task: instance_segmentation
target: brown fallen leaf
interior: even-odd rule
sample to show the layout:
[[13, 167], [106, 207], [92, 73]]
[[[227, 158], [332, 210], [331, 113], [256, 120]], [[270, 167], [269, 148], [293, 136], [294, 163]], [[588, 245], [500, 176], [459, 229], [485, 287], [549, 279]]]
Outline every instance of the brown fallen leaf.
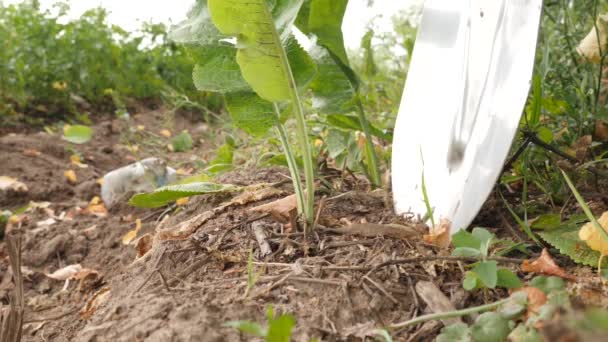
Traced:
[[28, 187], [23, 183], [14, 178], [6, 176], [0, 176], [0, 191], [4, 191], [8, 190], [23, 193], [28, 191]]
[[82, 270], [73, 275], [71, 279], [79, 281], [78, 290], [82, 293], [89, 292], [99, 285], [101, 282], [102, 278], [99, 272], [95, 270], [89, 269], [82, 269]]
[[297, 204], [296, 195], [295, 194], [264, 204], [249, 209], [250, 212], [256, 212], [267, 213], [269, 214], [278, 221], [282, 223], [291, 223], [294, 219], [296, 215], [297, 211]]
[[590, 62], [598, 64], [601, 62], [601, 56], [603, 51], [606, 51], [608, 44], [608, 14], [598, 15], [596, 22], [588, 33], [580, 43], [576, 49], [579, 54]]
[[184, 240], [189, 238], [196, 230], [210, 219], [215, 217], [215, 210], [210, 210], [195, 216], [188, 220], [180, 222], [172, 227], [158, 230], [158, 236], [159, 240]]
[[98, 307], [107, 301], [107, 298], [110, 293], [110, 287], [105, 287], [95, 292], [79, 313], [81, 319], [85, 320], [90, 318], [96, 311]]
[[527, 311], [526, 316], [529, 317], [534, 314], [538, 314], [540, 309], [547, 301], [547, 297], [545, 293], [541, 290], [535, 287], [526, 286], [528, 287], [523, 287], [515, 290], [513, 293], [522, 292], [526, 293], [528, 298], [527, 303]]
[[439, 224], [434, 226], [430, 228], [429, 233], [423, 236], [423, 240], [428, 243], [436, 246], [440, 248], [445, 249], [449, 247], [451, 240], [451, 236], [450, 232], [451, 226], [451, 221], [446, 219], [442, 218]]
[[152, 234], [148, 233], [142, 236], [137, 240], [136, 245], [137, 258], [143, 257], [146, 253], [152, 249], [153, 241], [154, 241], [154, 237]]
[[[608, 255], [608, 242], [604, 238], [601, 233], [597, 230], [592, 222], [589, 222], [583, 225], [579, 231], [579, 238], [582, 240], [592, 249], [599, 252], [601, 255], [598, 261], [598, 273], [601, 268], [602, 261], [604, 256]], [[597, 221], [603, 229], [603, 230], [608, 232], [608, 211], [605, 211]]]
[[75, 171], [71, 170], [68, 170], [64, 171], [64, 176], [68, 183], [72, 184], [73, 185], [77, 183], [77, 177]]
[[597, 119], [595, 122], [594, 137], [598, 140], [603, 142], [607, 142], [608, 140], [608, 122], [605, 121], [601, 119]]
[[72, 278], [79, 272], [83, 270], [82, 266], [79, 264], [72, 264], [57, 270], [51, 274], [45, 273], [45, 275], [49, 278], [62, 281], [67, 280]]
[[538, 259], [532, 261], [528, 260], [524, 260], [522, 263], [521, 268], [523, 272], [536, 273], [548, 275], [552, 275], [560, 277], [572, 281], [576, 281], [576, 277], [569, 274], [557, 265], [545, 247]]

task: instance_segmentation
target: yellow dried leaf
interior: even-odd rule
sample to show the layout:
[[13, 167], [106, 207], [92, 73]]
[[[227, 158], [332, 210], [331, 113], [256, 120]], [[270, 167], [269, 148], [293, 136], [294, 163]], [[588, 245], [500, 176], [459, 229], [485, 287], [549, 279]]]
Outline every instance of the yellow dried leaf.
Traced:
[[70, 156], [70, 160], [72, 164], [81, 168], [87, 168], [88, 166], [88, 165], [81, 162], [81, 159], [79, 155], [78, 155], [75, 154]]
[[96, 205], [100, 203], [101, 201], [100, 197], [99, 196], [95, 196], [90, 200], [89, 204], [92, 205]]
[[160, 131], [160, 134], [165, 137], [168, 138], [170, 138], [172, 134], [168, 129], [164, 129]]
[[81, 319], [85, 320], [90, 318], [96, 311], [98, 307], [107, 301], [107, 297], [110, 293], [110, 287], [104, 287], [95, 293], [85, 305], [79, 312]]
[[138, 131], [142, 131], [145, 130], [145, 126], [143, 125], [137, 125], [136, 128]]
[[[596, 251], [603, 255], [608, 255], [608, 241], [605, 240], [599, 231], [594, 227], [593, 222], [589, 222], [582, 226], [579, 232], [579, 238], [584, 241], [590, 248]], [[605, 211], [598, 220], [598, 222], [604, 230], [608, 232], [608, 211]]]
[[95, 182], [99, 185], [103, 185], [103, 177], [100, 178]]
[[72, 184], [76, 184], [77, 182], [77, 178], [76, 173], [72, 170], [68, 170], [64, 171], [64, 176], [69, 183]]
[[136, 237], [138, 233], [142, 226], [141, 219], [140, 220], [139, 218], [135, 220], [135, 228], [127, 233], [122, 237], [122, 241], [123, 245], [127, 245], [131, 243]]
[[181, 198], [180, 198], [175, 201], [178, 206], [181, 206], [187, 204], [189, 202], [189, 198], [187, 197], [183, 197]]
[[585, 38], [581, 41], [576, 49], [579, 54], [590, 62], [595, 63], [600, 63], [602, 54], [605, 53], [608, 46], [608, 13], [598, 16], [596, 23], [592, 28]]
[[26, 156], [32, 157], [36, 157], [41, 155], [41, 152], [35, 149], [26, 149], [21, 152]]

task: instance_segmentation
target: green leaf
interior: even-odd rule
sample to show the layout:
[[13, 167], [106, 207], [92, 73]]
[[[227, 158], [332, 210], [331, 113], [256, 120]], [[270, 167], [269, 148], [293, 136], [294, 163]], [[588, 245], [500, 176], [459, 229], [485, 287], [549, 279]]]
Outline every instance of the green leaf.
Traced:
[[456, 247], [452, 253], [453, 256], [466, 257], [478, 257], [482, 255], [479, 249], [472, 248], [468, 247], [458, 247], [457, 249]]
[[[326, 120], [328, 124], [336, 128], [346, 129], [350, 131], [354, 130], [359, 131], [363, 130], [359, 118], [353, 115], [337, 114], [326, 115]], [[371, 134], [377, 137], [387, 140], [391, 141], [393, 137], [374, 126], [370, 124], [370, 128]]]
[[553, 140], [553, 133], [549, 128], [545, 127], [539, 127], [536, 133], [540, 139], [546, 143], [551, 143]]
[[176, 42], [184, 44], [193, 44], [206, 46], [209, 45], [217, 45], [221, 39], [227, 38], [226, 36], [220, 33], [210, 19], [210, 16], [206, 0], [197, 0], [195, 4], [188, 14], [187, 19], [172, 27], [169, 36], [170, 39]]
[[452, 236], [452, 244], [457, 248], [465, 247], [479, 250], [481, 245], [481, 241], [470, 233], [464, 230], [460, 230]]
[[527, 297], [527, 293], [521, 292], [516, 292], [510, 296], [510, 300], [505, 303], [506, 304], [501, 305], [497, 312], [501, 314], [500, 315], [509, 320], [515, 319], [523, 314], [527, 311], [527, 306], [528, 302]]
[[465, 278], [463, 280], [463, 288], [468, 291], [471, 291], [480, 287], [481, 283], [476, 273], [471, 271], [467, 271], [465, 274]]
[[516, 342], [542, 342], [543, 340], [538, 332], [535, 328], [527, 326], [523, 324], [519, 324], [509, 335], [509, 341]]
[[491, 288], [495, 288], [497, 284], [497, 261], [481, 261], [473, 268], [473, 272], [475, 272], [485, 287]]
[[313, 33], [317, 38], [319, 44], [324, 46], [336, 56], [345, 65], [349, 65], [348, 59], [344, 45], [342, 30], [342, 23], [348, 0], [334, 0], [330, 1], [324, 0], [311, 0], [309, 9], [308, 26], [305, 33]]
[[480, 241], [480, 245], [479, 249], [482, 255], [487, 256], [488, 254], [489, 247], [490, 247], [495, 237], [495, 235], [491, 233], [487, 230], [483, 228], [474, 228], [472, 231], [472, 235]]
[[565, 283], [563, 279], [559, 277], [555, 276], [536, 276], [530, 281], [529, 285], [537, 288], [541, 290], [546, 294], [549, 294], [554, 291], [561, 290], [565, 289]]
[[283, 314], [279, 318], [270, 320], [269, 323], [268, 332], [266, 336], [266, 341], [271, 342], [289, 342], [291, 337], [292, 330], [295, 325], [295, 320], [293, 316], [288, 314]]
[[472, 342], [471, 335], [471, 331], [468, 325], [461, 322], [462, 323], [457, 323], [444, 327], [441, 331], [440, 335], [437, 335], [436, 342]]
[[171, 144], [173, 147], [175, 152], [183, 152], [191, 150], [193, 145], [193, 141], [191, 136], [190, 135], [187, 131], [182, 131], [182, 132], [171, 139]]
[[375, 338], [377, 339], [375, 340], [380, 340], [380, 339], [385, 342], [393, 342], [393, 340], [389, 332], [385, 329], [375, 329], [371, 331], [371, 334], [378, 337]]
[[195, 60], [199, 63], [194, 67], [193, 74], [194, 84], [198, 90], [223, 93], [247, 91], [252, 91], [247, 82], [243, 78], [239, 66], [236, 61], [236, 50], [233, 46], [219, 45], [212, 48], [198, 48]]
[[230, 321], [225, 323], [224, 326], [228, 327], [235, 328], [242, 332], [259, 337], [265, 337], [266, 335], [265, 329], [260, 325], [256, 323], [250, 321], [242, 320], [237, 321]]
[[93, 134], [93, 130], [90, 127], [82, 125], [69, 125], [64, 128], [62, 139], [75, 144], [83, 144], [91, 140]]
[[561, 214], [543, 214], [538, 217], [531, 223], [530, 227], [533, 229], [540, 229], [545, 230], [558, 228], [561, 224]]
[[229, 192], [238, 190], [238, 187], [230, 184], [220, 184], [205, 182], [200, 182], [194, 183], [172, 185], [161, 187], [150, 193], [137, 194], [131, 197], [129, 204], [142, 208], [154, 208], [166, 205], [180, 198], [204, 194], [223, 192]]
[[[223, 0], [209, 0], [208, 5], [212, 20], [220, 32], [237, 38], [237, 49], [236, 60], [241, 70], [242, 76], [256, 93], [265, 100], [272, 102], [277, 102], [290, 99], [289, 81], [289, 72], [282, 58], [287, 55], [280, 39], [284, 32], [278, 32], [272, 15], [268, 8], [266, 0], [238, 0], [227, 2]], [[280, 18], [280, 28], [288, 29], [293, 22], [302, 3], [301, 1], [292, 1], [282, 7], [282, 12]], [[292, 70], [298, 69], [292, 65]]]
[[277, 115], [274, 110], [273, 104], [261, 98], [254, 93], [250, 92], [242, 92], [238, 93], [231, 93], [225, 95], [226, 106], [232, 119], [234, 126], [241, 129], [254, 136], [260, 137], [267, 133], [268, 130], [279, 122]]
[[314, 47], [311, 53], [317, 65], [318, 70], [317, 77], [309, 84], [313, 94], [312, 108], [323, 114], [344, 113], [351, 111], [355, 109], [355, 90], [351, 82], [340, 67], [325, 49], [321, 47]]
[[476, 319], [475, 324], [471, 327], [471, 331], [474, 341], [493, 342], [501, 342], [505, 341], [511, 330], [509, 326], [509, 321], [496, 312], [485, 312]]
[[508, 288], [509, 289], [522, 287], [523, 285], [522, 281], [518, 278], [516, 274], [505, 268], [500, 268], [497, 272], [497, 281], [496, 285], [500, 287]]
[[[539, 232], [540, 237], [548, 243], [559, 250], [561, 254], [567, 255], [576, 262], [582, 264], [592, 266], [597, 266], [600, 255], [600, 253], [589, 248], [587, 244], [578, 237], [579, 228], [570, 225], [564, 227], [548, 231]], [[606, 265], [605, 259], [602, 265]]]
[[330, 130], [326, 138], [325, 137], [325, 142], [327, 147], [327, 151], [330, 158], [334, 159], [347, 150], [349, 146], [349, 138], [348, 134], [337, 130]]
[[233, 169], [233, 156], [235, 148], [234, 142], [231, 138], [226, 143], [219, 147], [216, 153], [216, 157], [210, 162], [208, 167], [204, 170], [210, 173], [219, 173], [227, 171]]

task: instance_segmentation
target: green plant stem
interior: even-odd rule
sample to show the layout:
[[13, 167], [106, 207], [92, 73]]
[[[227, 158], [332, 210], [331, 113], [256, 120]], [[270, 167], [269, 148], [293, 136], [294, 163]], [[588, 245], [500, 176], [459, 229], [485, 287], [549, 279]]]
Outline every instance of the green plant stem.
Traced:
[[469, 308], [460, 310], [445, 312], [436, 313], [420, 316], [410, 320], [399, 323], [396, 323], [389, 326], [392, 329], [396, 329], [401, 328], [420, 323], [432, 320], [436, 320], [462, 316], [466, 315], [490, 310], [508, 302], [512, 298], [506, 298], [496, 302], [479, 306]]
[[[292, 179], [298, 207], [298, 212], [305, 217], [307, 216], [305, 211], [308, 208], [304, 205], [305, 201], [302, 184], [300, 177], [300, 172], [292, 150], [291, 150], [285, 129], [285, 127], [280, 123], [276, 125], [276, 129], [285, 154]], [[279, 114], [278, 108], [275, 103], [275, 111]]]
[[608, 242], [608, 234], [599, 223], [582, 197], [566, 173], [561, 169], [562, 174], [565, 179], [567, 184], [571, 190], [580, 206], [585, 214], [592, 223], [595, 228], [603, 238], [605, 242]]
[[[280, 47], [280, 59], [283, 67], [282, 68], [289, 83], [289, 87], [292, 107], [296, 121], [296, 136], [301, 149], [304, 166], [304, 171], [306, 187], [306, 191], [304, 204], [302, 212], [303, 212], [307, 226], [312, 226], [314, 219], [314, 197], [315, 193], [314, 178], [314, 171], [311, 147], [308, 138], [305, 116], [299, 96], [296, 83], [290, 66], [287, 57], [286, 53], [275, 27], [271, 32], [276, 45]], [[263, 2], [263, 8], [265, 15], [272, 19], [272, 16], [266, 4]]]
[[365, 115], [364, 109], [361, 101], [359, 92], [357, 91], [356, 97], [357, 107], [357, 114], [365, 135], [366, 150], [365, 148], [367, 160], [371, 181], [374, 186], [378, 187], [382, 186], [381, 175], [380, 175], [378, 158], [373, 145], [373, 140], [370, 129], [368, 121]]

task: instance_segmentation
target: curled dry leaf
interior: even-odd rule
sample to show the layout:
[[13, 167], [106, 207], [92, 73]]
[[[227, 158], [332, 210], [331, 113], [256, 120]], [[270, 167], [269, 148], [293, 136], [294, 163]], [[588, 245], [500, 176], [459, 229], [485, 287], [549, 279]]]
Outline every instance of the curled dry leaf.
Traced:
[[439, 224], [434, 226], [430, 228], [429, 233], [423, 236], [423, 240], [428, 243], [444, 249], [449, 247], [451, 240], [450, 227], [451, 229], [451, 221], [446, 219], [442, 218]]
[[14, 178], [6, 176], [0, 176], [0, 191], [5, 191], [9, 190], [11, 191], [23, 193], [28, 191], [28, 187], [23, 183]]
[[154, 237], [152, 234], [148, 233], [141, 237], [137, 240], [136, 245], [137, 258], [143, 257], [146, 253], [152, 249], [152, 248]]
[[70, 279], [78, 280], [79, 282], [78, 288], [79, 292], [89, 292], [99, 285], [102, 279], [102, 278], [98, 271], [90, 269], [83, 269], [77, 273]]
[[79, 313], [81, 318], [81, 319], [85, 320], [90, 318], [96, 311], [98, 307], [107, 301], [107, 298], [110, 293], [110, 287], [104, 287], [98, 291], [94, 294], [92, 296]]
[[72, 184], [72, 185], [77, 183], [77, 178], [76, 173], [72, 170], [68, 170], [64, 171], [64, 176], [68, 183]]
[[267, 213], [269, 214], [278, 221], [282, 223], [291, 223], [296, 215], [297, 206], [297, 202], [295, 194], [271, 202], [254, 207], [249, 209], [249, 211], [256, 212]]
[[608, 13], [597, 16], [598, 17], [595, 24], [591, 29], [589, 33], [585, 36], [576, 49], [579, 54], [590, 62], [595, 63], [600, 63], [601, 59], [601, 55], [608, 47]]
[[[601, 262], [603, 257], [608, 255], [608, 243], [601, 234], [594, 226], [593, 222], [589, 222], [583, 225], [579, 231], [579, 238], [582, 240], [592, 249], [599, 252], [602, 256], [598, 262], [601, 267]], [[597, 221], [605, 231], [608, 231], [608, 211], [605, 211]]]
[[79, 264], [73, 264], [62, 268], [50, 274], [46, 273], [45, 274], [47, 277], [52, 279], [64, 281], [63, 280], [73, 279], [73, 277], [81, 271], [83, 270], [82, 266]]
[[519, 292], [523, 292], [527, 294], [527, 318], [534, 314], [538, 314], [539, 310], [547, 301], [547, 297], [545, 293], [541, 290], [535, 287], [523, 287], [518, 289], [514, 291], [514, 293]]
[[526, 272], [557, 276], [572, 281], [576, 281], [576, 278], [572, 275], [569, 274], [557, 265], [545, 247], [538, 259], [533, 261], [527, 260], [523, 260], [521, 267], [522, 271]]
[[125, 234], [122, 238], [122, 243], [123, 245], [127, 245], [131, 243], [136, 237], [138, 233], [142, 226], [141, 219], [140, 220], [139, 218], [135, 220], [135, 226], [133, 230], [131, 230]]

